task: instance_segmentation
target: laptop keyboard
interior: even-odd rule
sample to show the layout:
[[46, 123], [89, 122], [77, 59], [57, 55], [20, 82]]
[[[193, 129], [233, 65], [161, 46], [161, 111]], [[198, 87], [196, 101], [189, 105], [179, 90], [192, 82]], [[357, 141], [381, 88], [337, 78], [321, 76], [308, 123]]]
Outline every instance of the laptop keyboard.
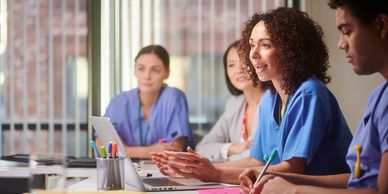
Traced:
[[184, 185], [172, 180], [169, 180], [171, 179], [160, 177], [162, 178], [155, 178], [143, 179], [143, 182], [146, 184], [157, 187], [160, 186], [184, 186]]

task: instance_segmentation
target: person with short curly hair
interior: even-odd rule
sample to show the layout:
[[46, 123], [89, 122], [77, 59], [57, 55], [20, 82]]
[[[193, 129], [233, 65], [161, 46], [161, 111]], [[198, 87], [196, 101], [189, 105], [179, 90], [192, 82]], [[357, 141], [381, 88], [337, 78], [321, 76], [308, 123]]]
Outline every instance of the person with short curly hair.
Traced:
[[346, 160], [351, 173], [341, 173], [333, 175], [319, 176], [313, 176], [289, 173], [269, 172], [263, 177], [258, 184], [253, 185], [253, 180], [246, 176], [242, 176], [240, 186], [243, 193], [303, 193], [326, 194], [332, 193], [343, 194], [388, 194], [388, 188], [388, 81], [388, 4], [386, 0], [329, 0], [329, 6], [336, 11], [336, 23], [337, 27], [340, 32], [340, 38], [338, 43], [338, 47], [344, 50], [349, 63], [351, 63], [355, 73], [359, 75], [367, 75], [379, 73], [384, 77], [385, 81], [373, 91], [369, 97], [366, 109], [363, 117], [351, 143], [347, 151]]
[[[249, 40], [251, 39], [251, 32], [259, 21], [263, 21], [267, 32], [271, 37], [271, 42], [276, 48], [278, 54], [276, 56], [282, 76], [282, 81], [281, 86], [288, 95], [297, 88], [306, 79], [313, 76], [325, 83], [329, 83], [332, 78], [325, 73], [329, 69], [328, 60], [329, 58], [327, 48], [322, 39], [323, 35], [323, 31], [319, 25], [308, 17], [306, 13], [291, 9], [282, 8], [267, 14], [263, 14], [255, 13], [247, 23], [242, 35], [242, 43], [239, 50], [239, 54], [252, 80], [257, 80], [256, 70], [252, 64], [249, 57], [251, 50], [251, 45]], [[275, 89], [271, 81], [266, 82], [273, 93]]]

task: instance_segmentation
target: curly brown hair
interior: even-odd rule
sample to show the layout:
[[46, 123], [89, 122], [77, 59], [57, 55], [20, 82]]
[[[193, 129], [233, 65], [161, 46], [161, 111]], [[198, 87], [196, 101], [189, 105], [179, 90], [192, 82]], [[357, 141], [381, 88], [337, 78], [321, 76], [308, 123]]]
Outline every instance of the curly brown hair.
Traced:
[[[245, 70], [253, 80], [257, 81], [257, 76], [254, 67], [249, 59], [250, 47], [249, 41], [252, 30], [258, 22], [263, 21], [272, 43], [276, 50], [278, 58], [277, 61], [280, 67], [282, 74], [282, 88], [287, 94], [291, 94], [303, 81], [310, 77], [314, 76], [326, 84], [330, 82], [331, 78], [326, 73], [329, 67], [328, 60], [329, 59], [327, 47], [323, 40], [323, 31], [319, 24], [310, 19], [306, 13], [292, 8], [287, 8], [281, 7], [270, 12], [260, 14], [256, 13], [248, 20], [242, 33], [242, 37], [238, 53], [244, 65]], [[275, 92], [272, 82], [265, 82], [266, 86]]]

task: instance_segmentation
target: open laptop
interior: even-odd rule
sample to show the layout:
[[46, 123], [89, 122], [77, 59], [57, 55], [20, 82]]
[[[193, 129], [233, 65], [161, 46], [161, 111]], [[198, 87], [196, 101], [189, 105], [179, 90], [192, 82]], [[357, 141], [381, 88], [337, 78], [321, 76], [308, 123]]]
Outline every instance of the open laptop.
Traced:
[[234, 185], [230, 185], [212, 182], [202, 182], [198, 180], [192, 179], [169, 177], [145, 178], [140, 178], [132, 161], [127, 154], [123, 143], [116, 131], [109, 118], [103, 117], [90, 116], [90, 120], [98, 136], [106, 148], [111, 140], [117, 142], [118, 147], [118, 155], [125, 158], [125, 182], [126, 184], [125, 189], [130, 188], [131, 190], [142, 191], [153, 191], [176, 190], [193, 190], [215, 188], [223, 188], [232, 186]]

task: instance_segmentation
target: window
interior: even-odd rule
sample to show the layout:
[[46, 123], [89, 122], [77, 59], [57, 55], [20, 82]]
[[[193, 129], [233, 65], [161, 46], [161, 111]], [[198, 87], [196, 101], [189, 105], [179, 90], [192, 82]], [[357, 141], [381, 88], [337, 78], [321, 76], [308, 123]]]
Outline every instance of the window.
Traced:
[[0, 115], [0, 155], [35, 152], [44, 153], [63, 153], [74, 156], [87, 155], [87, 128], [88, 74], [87, 45], [88, 31], [87, 22], [87, 0], [68, 0], [64, 1], [42, 0], [30, 0], [26, 1], [16, 0], [0, 0], [0, 13], [1, 17], [0, 26], [1, 31], [0, 42]]
[[133, 72], [134, 68], [134, 57], [141, 48], [150, 44], [160, 44], [169, 50], [171, 60], [170, 64], [171, 70], [170, 77], [167, 81], [168, 85], [177, 87], [184, 91], [188, 98], [190, 117], [193, 130], [200, 132], [208, 130], [222, 113], [226, 100], [230, 94], [227, 90], [222, 62], [223, 53], [230, 44], [239, 38], [244, 22], [255, 12], [263, 11], [285, 5], [285, 0], [194, 0], [146, 0], [116, 1], [102, 0], [102, 32], [101, 47], [102, 51], [101, 68], [101, 93], [101, 115], [103, 114], [112, 96], [126, 90], [132, 89], [137, 86], [136, 79]]

